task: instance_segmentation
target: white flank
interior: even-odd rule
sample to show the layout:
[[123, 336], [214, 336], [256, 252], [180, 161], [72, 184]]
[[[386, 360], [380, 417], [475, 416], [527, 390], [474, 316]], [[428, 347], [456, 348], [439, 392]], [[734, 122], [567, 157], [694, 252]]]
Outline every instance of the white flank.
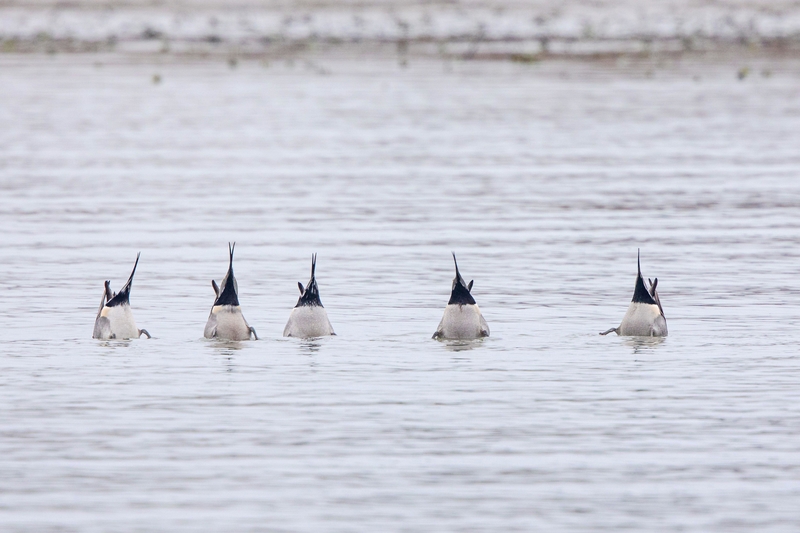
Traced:
[[309, 338], [333, 335], [335, 334], [328, 318], [326, 310], [320, 306], [302, 306], [293, 308], [283, 333], [285, 337]]
[[225, 305], [213, 306], [203, 334], [207, 338], [215, 338], [238, 341], [250, 340], [251, 336], [251, 330], [243, 315], [239, 306]]
[[[112, 307], [103, 307], [97, 319], [95, 329], [97, 334], [96, 337], [103, 340], [114, 339], [133, 339], [138, 338], [140, 334], [134, 319], [129, 305], [124, 304]], [[103, 324], [103, 328], [98, 328], [97, 325], [103, 322], [103, 318], [109, 322]]]
[[445, 309], [443, 317], [437, 329], [435, 336], [440, 338], [449, 339], [474, 339], [489, 336], [489, 329], [488, 325], [482, 316], [479, 308], [477, 304], [466, 304], [462, 305], [454, 304], [448, 304]]
[[632, 301], [618, 329], [618, 334], [622, 336], [667, 336], [667, 325], [665, 319], [657, 305]]

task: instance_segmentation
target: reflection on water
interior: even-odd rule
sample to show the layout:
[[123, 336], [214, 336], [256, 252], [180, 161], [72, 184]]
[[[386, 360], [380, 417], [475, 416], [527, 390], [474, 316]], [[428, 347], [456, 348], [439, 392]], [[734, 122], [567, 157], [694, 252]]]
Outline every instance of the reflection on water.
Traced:
[[310, 355], [315, 353], [319, 351], [322, 344], [319, 338], [314, 338], [310, 339], [303, 339], [299, 344], [302, 348], [302, 352]]
[[[213, 338], [215, 339], [203, 339], [203, 341], [207, 347], [222, 355], [231, 355], [238, 351], [242, 350], [243, 346], [243, 342], [231, 340]], [[250, 343], [254, 341], [246, 341]]]
[[[800, 121], [796, 59], [750, 67], [773, 74], [737, 79], [738, 66], [682, 62], [450, 62], [448, 70], [435, 60], [327, 62], [324, 76], [300, 65], [157, 60], [74, 56], [0, 56], [0, 409], [0, 531], [260, 531], [272, 527], [288, 531], [799, 531], [800, 405], [798, 265], [800, 261]], [[96, 290], [110, 272], [129, 271], [131, 254], [143, 251], [130, 298], [135, 317], [155, 336], [150, 340], [97, 342], [89, 338], [97, 311]], [[245, 342], [200, 340], [212, 296], [207, 281], [220, 273], [219, 249], [236, 240], [236, 273], [243, 312], [262, 340]], [[625, 314], [633, 289], [639, 247], [671, 319], [668, 339], [598, 337]], [[475, 342], [432, 341], [453, 276], [450, 250], [455, 250], [494, 336]], [[324, 303], [339, 336], [331, 339], [284, 339], [281, 334], [311, 252], [326, 258], [316, 273]]]
[[221, 356], [226, 372], [233, 372], [236, 367], [234, 356], [243, 349], [242, 342], [222, 339], [205, 339], [200, 340], [207, 348], [212, 348], [215, 358]]
[[624, 344], [634, 349], [633, 350], [634, 354], [644, 353], [655, 348], [664, 342], [668, 338], [664, 337], [650, 337], [636, 336], [634, 337], [624, 337]]
[[472, 340], [439, 340], [445, 347], [447, 351], [456, 352], [466, 351], [471, 350], [483, 344], [484, 339], [476, 339]]
[[132, 340], [104, 340], [96, 342], [100, 346], [108, 348], [125, 348], [131, 345]]

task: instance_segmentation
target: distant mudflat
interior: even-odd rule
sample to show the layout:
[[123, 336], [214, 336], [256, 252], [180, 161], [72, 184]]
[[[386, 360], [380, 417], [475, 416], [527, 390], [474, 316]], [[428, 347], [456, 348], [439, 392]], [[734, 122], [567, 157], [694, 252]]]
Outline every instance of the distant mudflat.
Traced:
[[278, 55], [295, 54], [310, 48], [347, 46], [370, 51], [377, 44], [397, 46], [399, 53], [469, 57], [506, 58], [527, 61], [546, 55], [577, 56], [624, 54], [679, 53], [736, 48], [760, 49], [774, 53], [800, 48], [800, 3], [790, 0], [713, 3], [696, 0], [676, 0], [659, 2], [588, 0], [561, 2], [555, 0], [462, 2], [342, 1], [237, 1], [209, 0], [152, 2], [144, 0], [117, 1], [77, 0], [72, 2], [12, 0], [0, 3], [0, 50], [7, 52], [65, 52], [112, 51], [199, 54], [243, 54]]

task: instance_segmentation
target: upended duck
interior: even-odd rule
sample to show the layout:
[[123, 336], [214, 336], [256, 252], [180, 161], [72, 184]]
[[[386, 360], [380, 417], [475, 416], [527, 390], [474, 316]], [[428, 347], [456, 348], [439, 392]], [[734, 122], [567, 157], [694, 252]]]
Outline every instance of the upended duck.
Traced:
[[488, 324], [483, 317], [477, 304], [471, 293], [474, 279], [466, 284], [459, 271], [455, 254], [453, 253], [455, 268], [455, 276], [452, 283], [451, 295], [443, 316], [436, 331], [433, 335], [433, 339], [475, 339], [489, 336], [490, 332]]
[[238, 284], [233, 273], [233, 259], [235, 244], [229, 244], [229, 268], [219, 287], [213, 279], [211, 283], [216, 295], [216, 299], [212, 307], [204, 332], [204, 337], [236, 341], [250, 340], [251, 336], [258, 340], [255, 329], [248, 324], [243, 315], [238, 301]]
[[658, 278], [652, 281], [648, 279], [650, 287], [646, 287], [641, 271], [639, 254], [637, 250], [637, 275], [633, 297], [628, 309], [619, 326], [599, 334], [604, 335], [614, 332], [621, 336], [643, 336], [662, 337], [668, 334], [666, 319], [656, 290], [658, 282]]
[[305, 287], [298, 281], [298, 287], [300, 291], [300, 296], [296, 305], [291, 312], [290, 316], [283, 333], [284, 337], [310, 338], [335, 335], [326, 311], [321, 302], [315, 276], [316, 254], [312, 254], [312, 259], [310, 280]]
[[130, 306], [130, 292], [135, 272], [139, 261], [140, 253], [138, 253], [133, 269], [128, 280], [119, 293], [113, 293], [110, 288], [110, 280], [104, 281], [104, 289], [95, 323], [92, 337], [101, 340], [138, 338], [143, 334], [150, 338], [152, 337], [146, 330], [137, 328]]

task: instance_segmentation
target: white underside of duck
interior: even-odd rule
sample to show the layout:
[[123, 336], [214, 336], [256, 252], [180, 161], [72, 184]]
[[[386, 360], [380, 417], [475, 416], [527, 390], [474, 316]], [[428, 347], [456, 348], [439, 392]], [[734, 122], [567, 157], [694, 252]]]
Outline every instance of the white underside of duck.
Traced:
[[623, 336], [652, 336], [656, 337], [667, 336], [667, 327], [666, 320], [661, 310], [658, 305], [651, 304], [640, 302], [631, 302], [627, 311], [620, 325], [616, 330], [617, 334]]
[[445, 309], [443, 317], [434, 335], [434, 338], [450, 339], [475, 339], [489, 336], [490, 331], [487, 323], [483, 317], [477, 304], [448, 304]]
[[111, 307], [103, 307], [95, 322], [93, 338], [102, 340], [117, 339], [130, 339], [139, 338], [141, 333], [135, 322], [130, 306], [124, 304]]
[[252, 331], [249, 325], [242, 314], [240, 306], [228, 305], [215, 305], [212, 309], [204, 331], [205, 338], [216, 338], [228, 340], [239, 341], [250, 340]]
[[325, 308], [321, 306], [312, 306], [306, 305], [293, 308], [283, 333], [284, 337], [310, 338], [335, 335], [331, 324], [328, 318]]

